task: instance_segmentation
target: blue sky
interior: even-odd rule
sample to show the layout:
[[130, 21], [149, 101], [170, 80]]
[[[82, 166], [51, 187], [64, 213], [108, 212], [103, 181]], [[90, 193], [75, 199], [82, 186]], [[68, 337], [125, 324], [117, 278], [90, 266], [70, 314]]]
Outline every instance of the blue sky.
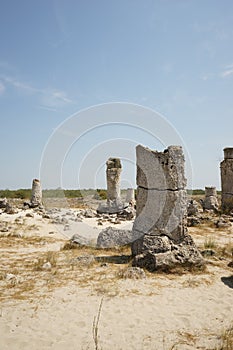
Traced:
[[[93, 106], [117, 102], [139, 105], [157, 111], [181, 138], [189, 155], [193, 175], [188, 175], [189, 187], [198, 188], [212, 185], [220, 188], [219, 164], [223, 157], [223, 148], [233, 144], [233, 2], [229, 0], [117, 0], [96, 1], [62, 0], [11, 0], [1, 1], [0, 22], [0, 85], [1, 127], [0, 131], [1, 165], [0, 188], [29, 188], [33, 178], [43, 176], [43, 187], [52, 187], [52, 178], [47, 182], [45, 174], [40, 173], [46, 148], [55, 133], [66, 127], [69, 116], [75, 116], [77, 123], [74, 133], [87, 129], [90, 121], [101, 119], [92, 107], [87, 118], [78, 112]], [[141, 110], [141, 130], [134, 127], [134, 117], [125, 117], [132, 127], [124, 125], [123, 120], [109, 107], [111, 124], [99, 127], [83, 135], [79, 140], [73, 139], [59, 170], [59, 179], [54, 180], [54, 187], [61, 185], [66, 188], [87, 187], [105, 187], [104, 162], [110, 156], [120, 156], [123, 160], [122, 186], [135, 185], [135, 144], [140, 143], [160, 151], [172, 143], [174, 139], [158, 142], [148, 134], [148, 129], [160, 139], [159, 131]], [[142, 130], [145, 123], [147, 132]], [[124, 151], [129, 146], [130, 152]]]

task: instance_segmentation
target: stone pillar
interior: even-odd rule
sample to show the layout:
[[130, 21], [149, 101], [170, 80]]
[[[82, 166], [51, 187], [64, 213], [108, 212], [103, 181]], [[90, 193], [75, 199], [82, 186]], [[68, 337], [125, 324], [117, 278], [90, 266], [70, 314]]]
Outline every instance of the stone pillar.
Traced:
[[107, 202], [106, 204], [102, 204], [102, 203], [98, 206], [97, 211], [99, 213], [103, 213], [114, 214], [119, 212], [123, 210], [124, 209], [124, 205], [121, 200], [120, 179], [120, 177], [122, 169], [121, 162], [119, 158], [109, 158], [106, 163], [107, 167], [106, 169], [107, 189]]
[[206, 210], [211, 210], [218, 211], [219, 204], [218, 203], [216, 187], [205, 187], [205, 198], [203, 202], [203, 209]]
[[33, 179], [32, 186], [32, 192], [30, 206], [32, 207], [36, 207], [40, 205], [42, 205], [42, 193], [40, 181], [37, 179]]
[[225, 148], [224, 151], [224, 159], [221, 163], [220, 165], [221, 173], [221, 186], [222, 194], [221, 198], [222, 202], [222, 212], [228, 214], [226, 213], [230, 213], [233, 209], [233, 148]]
[[136, 147], [137, 161], [137, 185], [136, 218], [133, 227], [133, 233], [134, 241], [131, 246], [133, 258], [133, 266], [145, 267], [149, 270], [164, 269], [179, 264], [184, 264], [201, 263], [203, 260], [200, 254], [196, 248], [192, 239], [187, 233], [187, 197], [185, 188], [186, 184], [186, 180], [184, 172], [184, 158], [183, 151], [181, 146], [170, 146], [162, 152], [153, 151], [140, 145]]
[[121, 198], [120, 193], [121, 195], [120, 186], [120, 177], [122, 169], [121, 162], [119, 158], [109, 158], [106, 163], [107, 167], [106, 171], [107, 185], [107, 201], [108, 205], [114, 204], [118, 205], [121, 201]]
[[132, 205], [136, 204], [135, 203], [135, 192], [133, 188], [128, 188], [127, 190], [126, 199], [126, 203], [130, 203]]

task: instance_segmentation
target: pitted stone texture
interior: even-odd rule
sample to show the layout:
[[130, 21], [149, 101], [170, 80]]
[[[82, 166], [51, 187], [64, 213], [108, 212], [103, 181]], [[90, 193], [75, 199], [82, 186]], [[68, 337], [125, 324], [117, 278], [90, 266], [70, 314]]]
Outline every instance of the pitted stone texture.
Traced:
[[185, 190], [173, 191], [165, 191], [149, 190], [149, 191], [139, 187], [137, 193], [137, 215], [133, 227], [133, 231], [141, 232], [141, 234], [145, 234], [149, 232], [152, 234], [161, 235], [166, 235], [176, 240], [180, 240], [185, 232], [187, 213], [187, 195]]
[[42, 203], [42, 193], [40, 181], [38, 179], [34, 179], [32, 183], [32, 192], [30, 206], [32, 207], [36, 207], [41, 205]]
[[181, 146], [169, 146], [164, 152], [160, 152], [154, 151], [140, 145], [136, 146], [137, 164], [137, 185], [147, 189], [172, 190], [183, 189], [186, 185], [186, 179], [184, 175], [184, 158]]
[[114, 247], [127, 245], [131, 243], [133, 239], [132, 232], [131, 230], [116, 229], [110, 226], [100, 232], [97, 239], [97, 247], [100, 248], [112, 248]]
[[192, 239], [187, 233], [187, 196], [185, 188], [186, 182], [184, 171], [184, 158], [181, 146], [171, 146], [163, 152], [152, 151], [142, 146], [137, 146], [137, 214], [133, 227], [134, 242], [131, 245], [132, 254], [134, 257], [133, 266], [144, 267], [151, 271], [171, 268], [177, 265], [189, 265], [201, 263], [203, 260]]
[[227, 148], [225, 149], [224, 150], [224, 158], [225, 158], [221, 163], [220, 168], [221, 166], [221, 179], [222, 199], [222, 212], [224, 213], [228, 213], [232, 211], [233, 209], [233, 148]]
[[204, 260], [200, 253], [196, 247], [191, 236], [186, 234], [183, 239], [179, 244], [176, 244], [171, 240], [164, 242], [164, 238], [157, 241], [158, 237], [154, 237], [154, 239], [149, 235], [145, 235], [141, 241], [139, 249], [140, 253], [135, 256], [132, 262], [132, 266], [143, 267], [152, 272], [160, 270], [164, 271], [168, 271], [178, 266], [192, 267], [193, 266], [200, 267], [204, 265]]

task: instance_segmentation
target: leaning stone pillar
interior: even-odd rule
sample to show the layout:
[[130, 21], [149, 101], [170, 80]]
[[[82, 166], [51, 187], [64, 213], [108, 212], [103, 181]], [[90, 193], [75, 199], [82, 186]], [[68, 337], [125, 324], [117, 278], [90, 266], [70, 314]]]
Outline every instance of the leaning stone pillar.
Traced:
[[224, 151], [224, 159], [221, 163], [220, 165], [221, 173], [221, 186], [222, 194], [221, 198], [222, 202], [222, 212], [228, 214], [226, 213], [230, 213], [233, 209], [233, 148], [225, 148]]
[[41, 184], [39, 180], [38, 179], [34, 179], [32, 183], [32, 191], [30, 205], [32, 207], [36, 207], [40, 205], [42, 205], [42, 195]]
[[137, 159], [137, 185], [136, 218], [133, 227], [133, 233], [134, 241], [131, 246], [133, 258], [133, 266], [144, 267], [151, 271], [159, 269], [167, 269], [180, 264], [202, 264], [203, 260], [194, 243], [191, 237], [187, 232], [187, 212], [186, 179], [184, 173], [184, 157], [182, 147], [178, 146], [170, 146], [162, 152], [153, 151], [140, 145], [136, 147]]

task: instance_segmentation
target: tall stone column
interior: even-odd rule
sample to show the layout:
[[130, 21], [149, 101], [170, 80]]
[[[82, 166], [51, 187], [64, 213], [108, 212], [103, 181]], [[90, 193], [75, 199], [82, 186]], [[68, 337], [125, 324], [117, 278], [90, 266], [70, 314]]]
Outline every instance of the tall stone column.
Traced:
[[185, 188], [186, 184], [186, 180], [184, 172], [184, 157], [182, 147], [178, 146], [170, 146], [162, 152], [153, 151], [140, 145], [136, 147], [137, 161], [137, 185], [136, 218], [133, 227], [133, 236], [135, 239], [131, 246], [134, 266], [145, 267], [149, 270], [164, 269], [171, 267], [177, 264], [198, 264], [203, 261], [191, 237], [187, 232], [187, 197]]
[[222, 205], [221, 203], [223, 213], [230, 213], [233, 209], [233, 148], [225, 148], [224, 151], [224, 159], [221, 163], [220, 165], [221, 173], [221, 183], [222, 197], [221, 195]]
[[109, 158], [106, 163], [107, 168], [106, 168], [107, 190], [107, 202], [106, 204], [102, 204], [102, 203], [98, 206], [97, 211], [99, 213], [105, 213], [114, 214], [119, 212], [123, 210], [124, 209], [124, 205], [121, 200], [120, 178], [122, 169], [121, 162], [119, 158]]
[[107, 187], [107, 201], [108, 205], [112, 205], [113, 204], [118, 205], [121, 201], [121, 200], [120, 178], [122, 169], [121, 162], [119, 158], [109, 158], [106, 163], [107, 167], [106, 169]]
[[39, 180], [37, 179], [33, 179], [32, 186], [32, 191], [30, 205], [32, 207], [36, 207], [40, 205], [42, 205], [42, 193], [41, 184]]

